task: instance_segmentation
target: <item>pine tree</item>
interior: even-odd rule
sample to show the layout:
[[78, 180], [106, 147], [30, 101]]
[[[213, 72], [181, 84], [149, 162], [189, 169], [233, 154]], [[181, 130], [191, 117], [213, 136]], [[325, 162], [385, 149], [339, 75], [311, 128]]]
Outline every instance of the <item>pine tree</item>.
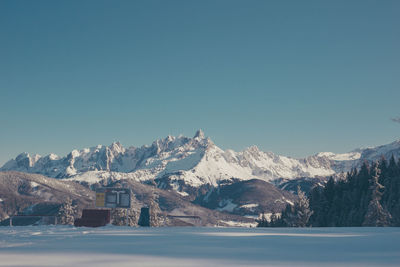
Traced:
[[279, 218], [275, 212], [272, 212], [271, 216], [270, 217], [269, 225], [272, 227], [274, 227], [276, 224]]
[[368, 206], [362, 226], [390, 226], [391, 216], [387, 210], [381, 205], [380, 201], [382, 196], [382, 192], [384, 187], [378, 182], [380, 173], [380, 170], [376, 164], [373, 167], [371, 174], [372, 176], [370, 180], [371, 199]]
[[259, 216], [259, 219], [256, 219], [257, 224], [258, 222], [257, 227], [268, 227], [270, 226], [264, 212], [260, 215], [262, 216]]
[[384, 156], [382, 155], [378, 163], [378, 168], [380, 171], [379, 177], [378, 180], [379, 184], [383, 185], [385, 184], [385, 180], [387, 180], [388, 170], [388, 168], [386, 160]]
[[384, 193], [382, 197], [382, 203], [386, 206], [388, 210], [391, 214], [393, 219], [393, 226], [400, 226], [400, 162], [397, 164], [395, 160], [394, 155], [392, 155], [389, 161], [387, 178], [384, 183], [385, 188]]
[[65, 202], [61, 205], [60, 210], [59, 208], [58, 218], [57, 220], [59, 224], [67, 225], [71, 225], [74, 224], [74, 217], [76, 213], [76, 204], [75, 206], [70, 198], [67, 198]]
[[311, 190], [310, 195], [310, 206], [312, 211], [313, 209], [313, 214], [310, 218], [310, 224], [318, 227], [325, 226], [323, 222], [324, 220], [324, 209], [326, 201], [323, 192], [323, 188], [320, 186], [316, 186]]
[[295, 211], [293, 206], [289, 204], [287, 204], [285, 210], [283, 211], [279, 222], [278, 225], [284, 227], [297, 227], [296, 222], [296, 216]]
[[361, 226], [365, 220], [365, 215], [366, 215], [371, 198], [370, 189], [371, 169], [367, 161], [364, 162], [356, 178], [356, 182], [353, 190], [354, 194], [353, 194], [355, 202], [355, 206], [353, 208], [353, 215], [352, 222], [353, 220], [352, 226]]
[[306, 227], [308, 224], [310, 218], [313, 213], [314, 212], [310, 210], [309, 205], [309, 201], [307, 197], [304, 192], [300, 189], [300, 186], [298, 186], [297, 191], [298, 196], [298, 200], [295, 202], [294, 211], [295, 209], [296, 219], [295, 226], [300, 227]]

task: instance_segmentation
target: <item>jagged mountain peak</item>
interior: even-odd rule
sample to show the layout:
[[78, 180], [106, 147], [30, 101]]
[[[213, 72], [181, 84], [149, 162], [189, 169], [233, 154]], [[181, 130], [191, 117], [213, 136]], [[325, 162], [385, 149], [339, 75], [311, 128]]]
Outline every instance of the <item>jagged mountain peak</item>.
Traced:
[[176, 159], [183, 159], [195, 151], [203, 151], [213, 144], [209, 138], [205, 138], [203, 133], [198, 131], [195, 138], [189, 138], [181, 135], [177, 137], [169, 135], [165, 138], [156, 140], [150, 145], [145, 145], [139, 148], [134, 147], [124, 148], [120, 142], [113, 142], [110, 146], [99, 145], [92, 147], [79, 150], [75, 149], [70, 152], [66, 156], [61, 158], [54, 154], [51, 154], [42, 158], [38, 155], [32, 156], [25, 152], [19, 155], [5, 164], [0, 170], [15, 170], [27, 172], [40, 173], [55, 178], [68, 177], [90, 171], [111, 171], [128, 173], [133, 172], [139, 169], [148, 169], [155, 168], [159, 169], [167, 166], [167, 161]]
[[58, 178], [72, 177], [77, 180], [96, 181], [103, 179], [127, 178], [142, 181], [155, 180], [174, 184], [174, 189], [179, 190], [181, 183], [193, 186], [200, 186], [206, 184], [216, 185], [221, 181], [233, 179], [246, 180], [255, 178], [268, 181], [280, 178], [293, 179], [301, 177], [318, 177], [332, 175], [347, 171], [355, 167], [363, 160], [377, 160], [382, 154], [389, 158], [392, 154], [398, 159], [400, 155], [400, 140], [387, 145], [340, 154], [324, 152], [302, 159], [298, 159], [277, 155], [271, 152], [263, 152], [256, 146], [251, 146], [240, 152], [236, 152], [232, 150], [223, 150], [213, 143], [210, 138], [205, 137], [203, 130], [198, 130], [192, 139], [181, 135], [177, 137], [169, 135], [164, 138], [156, 140], [150, 145], [125, 148], [117, 141], [108, 146], [100, 145], [80, 150], [74, 150], [64, 157], [59, 157], [53, 154], [45, 157], [31, 156], [27, 153], [23, 153], [5, 164], [0, 171], [12, 170], [43, 174], [47, 176]]
[[48, 154], [50, 155], [44, 156], [50, 160], [55, 160], [59, 159], [59, 156], [53, 153]]
[[12, 159], [5, 163], [3, 167], [0, 170], [4, 168], [11, 169], [20, 169], [26, 171], [31, 167], [39, 160], [41, 159], [41, 156], [37, 154], [32, 155], [32, 157], [29, 153], [25, 152], [21, 152], [15, 159]]
[[255, 145], [251, 146], [245, 149], [244, 152], [252, 153], [256, 154], [260, 153], [260, 152], [259, 148]]
[[206, 138], [205, 137], [205, 135], [202, 129], [198, 129], [200, 130], [197, 130], [193, 138], [202, 139]]
[[112, 153], [117, 154], [124, 153], [125, 151], [125, 149], [119, 141], [115, 142], [114, 142], [109, 146], [108, 147], [108, 148]]

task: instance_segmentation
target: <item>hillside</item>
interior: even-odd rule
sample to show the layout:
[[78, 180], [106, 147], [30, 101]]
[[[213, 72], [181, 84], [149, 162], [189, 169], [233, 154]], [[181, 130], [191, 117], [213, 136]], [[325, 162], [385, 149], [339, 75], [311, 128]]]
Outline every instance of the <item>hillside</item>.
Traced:
[[45, 203], [48, 205], [43, 205], [42, 209], [35, 209], [36, 212], [41, 213], [45, 207], [47, 209], [51, 207], [56, 210], [51, 213], [57, 212], [59, 205], [64, 202], [67, 197], [71, 198], [77, 204], [79, 211], [84, 207], [89, 207], [93, 205], [94, 197], [94, 192], [75, 182], [67, 181], [62, 181], [36, 174], [31, 174], [12, 171], [10, 172], [0, 172], [0, 219], [23, 212], [29, 213], [29, 209], [33, 209], [36, 205]]
[[56, 214], [60, 204], [64, 202], [67, 197], [71, 198], [78, 206], [78, 217], [82, 208], [94, 208], [94, 189], [103, 186], [116, 186], [119, 184], [131, 189], [135, 199], [133, 209], [139, 212], [141, 207], [149, 205], [150, 198], [155, 199], [163, 213], [178, 216], [197, 216], [201, 218], [199, 223], [189, 219], [179, 219], [170, 221], [170, 225], [193, 225], [194, 223], [206, 226], [237, 224], [254, 224], [254, 220], [240, 216], [208, 209], [192, 203], [184, 199], [177, 192], [164, 190], [132, 180], [125, 180], [111, 181], [107, 184], [92, 184], [89, 188], [72, 181], [60, 180], [35, 174], [30, 174], [18, 172], [0, 172], [0, 219], [6, 218], [10, 215], [15, 215], [20, 213], [31, 214], [33, 210], [37, 212]]

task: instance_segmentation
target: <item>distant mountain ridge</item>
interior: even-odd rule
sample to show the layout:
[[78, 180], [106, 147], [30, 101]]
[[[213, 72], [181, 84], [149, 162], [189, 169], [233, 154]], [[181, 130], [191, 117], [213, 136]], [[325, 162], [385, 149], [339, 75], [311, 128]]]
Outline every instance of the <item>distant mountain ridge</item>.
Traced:
[[193, 138], [168, 136], [166, 138], [157, 140], [148, 146], [124, 148], [119, 142], [113, 143], [109, 146], [100, 145], [95, 147], [78, 150], [74, 150], [64, 157], [51, 154], [44, 157], [23, 153], [1, 166], [0, 171], [17, 171], [40, 174], [51, 177], [83, 181], [90, 183], [94, 183], [104, 179], [133, 179], [140, 182], [157, 181], [162, 188], [162, 183], [168, 181], [170, 187], [179, 192], [184, 192], [182, 185], [197, 187], [207, 184], [217, 186], [223, 181], [234, 179], [243, 180], [258, 179], [269, 182], [280, 178], [289, 179], [295, 179], [301, 177], [322, 177], [338, 174], [359, 166], [364, 160], [371, 161], [379, 159], [382, 155], [388, 158], [393, 154], [398, 159], [400, 155], [400, 140], [386, 145], [370, 148], [358, 149], [348, 153], [338, 154], [327, 152], [323, 152], [301, 159], [297, 159], [261, 151], [255, 145], [240, 152], [236, 152], [232, 150], [223, 150], [206, 137], [202, 131], [198, 130]]

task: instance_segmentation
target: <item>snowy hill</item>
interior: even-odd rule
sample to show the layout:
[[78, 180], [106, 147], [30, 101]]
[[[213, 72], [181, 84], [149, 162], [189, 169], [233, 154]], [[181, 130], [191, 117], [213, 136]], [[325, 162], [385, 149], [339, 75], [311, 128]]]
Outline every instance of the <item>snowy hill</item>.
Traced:
[[388, 158], [393, 154], [397, 159], [400, 155], [400, 140], [387, 145], [372, 148], [358, 149], [350, 153], [338, 154], [324, 152], [302, 159], [298, 159], [277, 155], [271, 152], [260, 151], [255, 145], [240, 152], [236, 152], [232, 150], [223, 150], [216, 145], [199, 130], [193, 138], [168, 136], [166, 138], [157, 140], [148, 146], [124, 148], [120, 143], [114, 143], [109, 146], [100, 145], [95, 147], [78, 150], [74, 150], [64, 157], [51, 154], [44, 157], [23, 153], [6, 163], [0, 170], [5, 171], [11, 170], [41, 174], [51, 177], [96, 183], [100, 180], [109, 179], [113, 180], [125, 178], [143, 182], [155, 181], [159, 187], [171, 187], [179, 192], [184, 192], [184, 186], [197, 187], [208, 185], [217, 186], [223, 181], [235, 179], [243, 180], [258, 179], [269, 182], [279, 178], [294, 179], [301, 177], [323, 177], [347, 171], [354, 167], [358, 167], [363, 160], [377, 160], [382, 155]]
[[[91, 190], [106, 185], [102, 184], [93, 184], [91, 189], [74, 182], [63, 179], [55, 179], [36, 174], [31, 174], [12, 171], [8, 172], [0, 172], [0, 221], [0, 226], [9, 225], [9, 220], [1, 220], [7, 218], [11, 215], [20, 214], [39, 214], [56, 215], [61, 204], [68, 198], [72, 199], [78, 206], [78, 214], [80, 215], [83, 208], [94, 208], [95, 192]], [[186, 200], [179, 194], [173, 191], [164, 190], [132, 180], [111, 182], [106, 186], [115, 187], [121, 185], [122, 182], [126, 187], [131, 189], [134, 199], [132, 203], [132, 209], [139, 213], [141, 207], [148, 206], [152, 197], [156, 196], [155, 200], [158, 204], [162, 212], [176, 216], [191, 216], [195, 215], [200, 217], [202, 222], [196, 222], [202, 226], [229, 225], [227, 222], [235, 222], [242, 225], [251, 224], [255, 225], [253, 219], [231, 214], [219, 212], [218, 209], [212, 210], [208, 209]], [[187, 219], [179, 219], [175, 218], [169, 220], [166, 225], [172, 226], [185, 225], [193, 225], [193, 220]]]
[[[11, 171], [12, 172], [0, 172], [0, 220], [17, 213], [30, 214], [47, 214], [51, 215], [56, 214], [60, 205], [65, 199], [70, 198], [76, 201], [79, 211], [84, 207], [93, 205], [94, 197], [94, 192], [77, 183], [68, 181], [63, 181], [36, 174], [23, 173]], [[50, 206], [52, 211], [50, 214], [48, 209]], [[43, 207], [46, 210], [43, 213]]]

